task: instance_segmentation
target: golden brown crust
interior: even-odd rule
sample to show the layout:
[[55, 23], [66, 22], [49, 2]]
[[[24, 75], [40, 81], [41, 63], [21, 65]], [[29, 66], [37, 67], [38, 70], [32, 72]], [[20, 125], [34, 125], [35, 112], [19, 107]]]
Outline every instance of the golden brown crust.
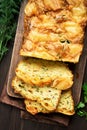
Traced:
[[74, 63], [78, 62], [83, 49], [84, 31], [87, 21], [87, 14], [86, 1], [84, 5], [84, 0], [77, 0], [79, 1], [71, 0], [39, 0], [35, 1], [33, 0], [29, 2], [28, 3], [25, 8], [24, 25], [24, 39], [21, 50], [20, 51], [20, 55], [25, 56], [35, 57], [50, 60], [52, 60], [57, 61], [55, 60], [63, 61], [74, 62]]
[[[27, 39], [25, 43], [24, 43], [22, 47], [23, 47], [20, 52], [20, 55], [21, 53], [23, 57], [24, 56], [34, 57], [39, 58], [37, 57], [42, 58], [43, 56], [43, 59], [57, 61], [57, 60], [60, 61], [66, 62], [68, 58], [69, 63], [70, 62], [78, 62], [79, 56], [81, 55], [83, 48], [83, 44], [75, 44], [69, 45], [71, 44], [67, 45], [68, 44], [64, 45], [62, 43], [62, 45], [60, 44], [57, 49], [51, 50], [49, 44], [45, 44], [47, 45], [44, 47], [40, 46], [34, 47], [32, 47], [36, 45], [35, 44], [28, 40]], [[59, 50], [58, 52], [57, 54], [57, 50]], [[74, 52], [76, 53], [73, 53]]]

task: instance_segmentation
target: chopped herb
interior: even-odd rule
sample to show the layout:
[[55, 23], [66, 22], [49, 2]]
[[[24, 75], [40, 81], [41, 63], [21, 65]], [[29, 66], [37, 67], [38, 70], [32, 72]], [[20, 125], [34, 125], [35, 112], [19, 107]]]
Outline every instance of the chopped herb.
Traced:
[[40, 80], [43, 80], [44, 78], [45, 77], [40, 77]]
[[61, 43], [65, 43], [70, 44], [70, 41], [68, 40], [60, 40]]
[[65, 40], [62, 40], [59, 42], [64, 43], [65, 43]]
[[37, 85], [36, 90], [38, 93], [39, 91], [39, 87]]
[[48, 70], [49, 69], [45, 67], [47, 66], [42, 66], [42, 68], [45, 72], [46, 71]]
[[68, 40], [65, 41], [69, 44], [70, 44], [70, 41]]

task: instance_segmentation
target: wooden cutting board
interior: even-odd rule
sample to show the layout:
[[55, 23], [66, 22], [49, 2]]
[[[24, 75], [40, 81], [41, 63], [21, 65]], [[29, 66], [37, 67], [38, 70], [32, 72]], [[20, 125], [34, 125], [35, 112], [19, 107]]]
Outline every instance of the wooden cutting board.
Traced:
[[[20, 11], [18, 23], [15, 39], [13, 51], [11, 61], [10, 67], [7, 80], [7, 83], [5, 84], [3, 92], [1, 96], [1, 101], [10, 105], [12, 105], [21, 109], [21, 110], [25, 110], [23, 102], [23, 99], [20, 98], [22, 97], [14, 93], [12, 88], [11, 85], [12, 80], [15, 75], [15, 69], [17, 66], [18, 62], [22, 59], [24, 58], [20, 56], [19, 55], [19, 50], [20, 50], [23, 37], [23, 22], [24, 12], [24, 8], [26, 4], [27, 0], [25, 0], [22, 4]], [[87, 56], [87, 46], [86, 41], [87, 43], [87, 37], [85, 37], [85, 41], [84, 48], [82, 55], [81, 55], [79, 63], [75, 64], [70, 64], [71, 67], [73, 71], [74, 75], [74, 83], [72, 88], [74, 101], [76, 106], [77, 103], [78, 105], [78, 103], [80, 99], [81, 92], [81, 88], [83, 81], [83, 79], [85, 68]], [[69, 117], [61, 114], [51, 114], [47, 115], [39, 114], [35, 116], [31, 116], [30, 114], [23, 112], [22, 111], [22, 116], [23, 118], [32, 119], [37, 121], [46, 123], [48, 122], [52, 124], [52, 122], [56, 123], [60, 123], [66, 125], [68, 125], [69, 121]], [[87, 36], [87, 32], [86, 30], [86, 34]]]

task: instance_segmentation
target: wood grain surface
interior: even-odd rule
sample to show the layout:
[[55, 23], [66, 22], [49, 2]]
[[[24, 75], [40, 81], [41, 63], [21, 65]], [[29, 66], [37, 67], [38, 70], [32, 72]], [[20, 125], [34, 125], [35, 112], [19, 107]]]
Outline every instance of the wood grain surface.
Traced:
[[[26, 4], [26, 0], [25, 0], [22, 5], [21, 7], [18, 23], [15, 39], [12, 55], [10, 67], [6, 83], [5, 84], [3, 92], [1, 96], [1, 101], [7, 104], [14, 106], [23, 110], [24, 110], [24, 106], [23, 101], [20, 96], [14, 93], [12, 88], [11, 85], [12, 80], [15, 74], [15, 69], [18, 63], [23, 57], [19, 56], [19, 49], [20, 51], [23, 35], [23, 20], [24, 12], [24, 8]], [[87, 45], [86, 43], [87, 39], [85, 36], [85, 40], [84, 49], [82, 55], [81, 55], [79, 63], [75, 64], [70, 64], [70, 68], [72, 68], [74, 75], [74, 83], [72, 88], [73, 92], [73, 94], [75, 105], [79, 102], [81, 94], [81, 87], [83, 82], [83, 78], [85, 70], [87, 54]], [[61, 114], [50, 114], [49, 116], [45, 115], [44, 117], [44, 115], [40, 115], [40, 114], [35, 117], [36, 116], [32, 117], [27, 113], [22, 111], [21, 113], [22, 117], [27, 119], [36, 120], [39, 122], [43, 122], [46, 123], [48, 122], [52, 124], [52, 122], [59, 123], [63, 124], [67, 126], [69, 122], [69, 117]], [[86, 34], [87, 36], [87, 31]]]
[[[17, 108], [12, 106], [13, 105], [8, 105], [4, 103], [0, 103], [0, 130], [76, 130], [76, 129], [80, 130], [84, 129], [82, 130], [87, 130], [87, 120], [85, 120], [85, 117], [79, 117], [76, 113], [74, 116], [70, 117], [70, 121], [68, 126], [62, 126], [59, 124], [50, 124], [50, 125], [48, 124], [35, 121], [28, 119], [20, 118], [20, 109]], [[9, 43], [8, 45], [9, 49], [8, 53], [6, 54], [0, 64], [0, 95], [2, 94], [2, 90], [3, 90], [6, 78], [9, 70], [11, 57], [12, 55], [13, 43]], [[86, 82], [87, 84], [87, 59], [86, 62], [86, 66], [83, 78], [83, 83]], [[84, 49], [84, 50], [86, 54], [86, 58], [87, 56], [87, 47], [85, 48]], [[87, 45], [87, 36], [85, 42]], [[12, 98], [7, 95], [9, 98], [14, 99]], [[86, 112], [87, 110], [87, 104], [86, 106]], [[84, 65], [83, 62], [82, 64]], [[12, 103], [11, 101], [10, 104]], [[81, 67], [80, 69], [82, 69]]]

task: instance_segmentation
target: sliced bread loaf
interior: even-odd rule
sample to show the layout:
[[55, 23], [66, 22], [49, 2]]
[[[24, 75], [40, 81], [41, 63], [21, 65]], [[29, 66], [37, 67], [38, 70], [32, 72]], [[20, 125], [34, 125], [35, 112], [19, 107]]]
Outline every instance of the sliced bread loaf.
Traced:
[[[54, 109], [54, 112], [58, 112], [66, 115], [73, 115], [75, 113], [74, 106], [74, 102], [72, 97], [71, 90], [66, 90], [68, 91], [62, 92], [60, 100], [58, 105], [56, 109], [55, 111]], [[25, 99], [24, 101], [25, 105], [27, 111], [34, 115], [41, 112], [42, 113], [50, 113], [50, 111], [49, 111], [42, 106], [41, 104], [36, 101], [32, 101], [32, 100]]]
[[37, 102], [42, 104], [41, 105], [47, 109], [47, 110], [52, 111], [56, 109], [56, 107], [58, 104], [60, 98], [61, 92], [61, 90], [57, 90], [56, 88], [53, 88], [45, 86], [44, 87], [32, 86], [23, 82], [23, 81], [16, 77], [15, 77], [12, 82], [12, 86], [16, 93], [18, 93], [25, 98], [29, 99], [30, 100], [39, 101]]
[[56, 61], [72, 62], [77, 63], [79, 60], [81, 54], [82, 54], [84, 39], [84, 32], [85, 32], [84, 28], [86, 27], [87, 21], [87, 9], [85, 0], [77, 0], [79, 1], [71, 0], [32, 0], [28, 2], [24, 10], [24, 39], [22, 43], [22, 46], [20, 51], [20, 55], [24, 56], [41, 58], [44, 59]]

